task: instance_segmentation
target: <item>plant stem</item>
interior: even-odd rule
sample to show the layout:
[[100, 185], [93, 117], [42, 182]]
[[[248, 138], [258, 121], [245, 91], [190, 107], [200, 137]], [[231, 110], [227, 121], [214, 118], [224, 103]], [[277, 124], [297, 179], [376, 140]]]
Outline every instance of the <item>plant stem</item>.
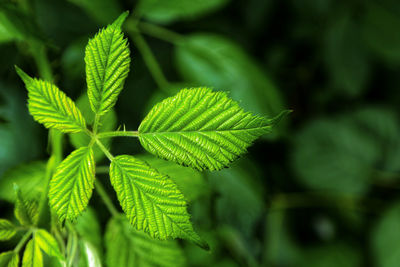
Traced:
[[94, 138], [96, 142], [99, 147], [111, 162], [112, 160], [113, 162], [114, 158], [113, 156], [109, 151], [101, 142], [98, 138], [94, 136], [93, 138]]
[[111, 199], [109, 197], [104, 187], [100, 181], [98, 180], [100, 179], [96, 179], [96, 191], [102, 199], [109, 211], [114, 217], [119, 215], [119, 213], [118, 211], [113, 204]]
[[68, 240], [68, 263], [67, 265], [68, 267], [73, 266], [74, 261], [77, 249], [78, 244], [77, 240], [77, 236], [75, 231], [72, 227], [68, 227], [70, 228], [70, 232]]
[[98, 134], [97, 136], [100, 140], [102, 138], [115, 137], [138, 137], [139, 135], [138, 131], [113, 131], [109, 132], [103, 132]]
[[99, 174], [107, 174], [109, 171], [109, 166], [98, 166], [100, 167], [96, 167], [96, 173]]
[[128, 33], [133, 40], [137, 48], [142, 56], [144, 61], [152, 76], [157, 85], [161, 90], [167, 87], [169, 84], [162, 70], [151, 49], [143, 37], [138, 30], [137, 27], [138, 22], [134, 19], [130, 19], [125, 23]]
[[30, 230], [24, 234], [24, 235], [20, 240], [14, 250], [14, 252], [19, 253], [19, 252], [25, 244], [31, 235], [32, 235], [33, 231], [32, 229]]
[[159, 26], [151, 23], [141, 21], [141, 22], [138, 23], [138, 26], [141, 32], [148, 35], [159, 39], [173, 44], [175, 45], [179, 45], [184, 41], [185, 37], [182, 35], [165, 28]]

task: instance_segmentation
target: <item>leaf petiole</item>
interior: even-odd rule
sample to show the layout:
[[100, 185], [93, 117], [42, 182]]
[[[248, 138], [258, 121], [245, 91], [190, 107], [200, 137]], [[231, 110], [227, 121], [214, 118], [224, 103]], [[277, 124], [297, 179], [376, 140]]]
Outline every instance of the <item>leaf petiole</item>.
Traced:
[[33, 229], [30, 229], [29, 231], [25, 233], [25, 234], [20, 240], [16, 247], [15, 246], [14, 252], [19, 253], [19, 252], [28, 240], [31, 235], [32, 235], [33, 231]]
[[100, 138], [118, 137], [138, 137], [139, 135], [138, 131], [113, 131], [109, 132], [104, 132], [97, 134], [97, 138], [102, 139]]

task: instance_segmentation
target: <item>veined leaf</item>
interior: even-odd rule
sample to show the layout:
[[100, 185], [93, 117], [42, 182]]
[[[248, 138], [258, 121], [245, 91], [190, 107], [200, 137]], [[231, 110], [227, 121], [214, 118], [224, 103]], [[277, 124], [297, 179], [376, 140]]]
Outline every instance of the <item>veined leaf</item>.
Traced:
[[202, 247], [207, 248], [208, 246], [194, 231], [190, 221], [190, 217], [186, 209], [186, 203], [183, 195], [169, 177], [160, 173], [151, 167], [145, 162], [130, 156], [122, 155], [115, 158], [111, 163], [110, 174], [111, 182], [116, 192], [122, 207], [130, 222], [137, 230], [141, 230], [149, 234], [151, 237], [163, 240], [170, 238], [185, 238], [190, 240]]
[[13, 251], [9, 251], [0, 254], [0, 267], [18, 267], [19, 261], [19, 254]]
[[123, 87], [124, 83], [129, 71], [130, 59], [130, 53], [127, 40], [125, 39], [121, 30], [121, 25], [129, 13], [125, 12], [112, 24], [100, 31], [94, 38], [89, 41], [85, 51], [86, 75], [88, 90], [88, 94], [92, 110], [98, 115], [103, 115], [114, 106], [118, 96]]
[[151, 238], [147, 235], [134, 229], [125, 218], [112, 218], [107, 225], [105, 236], [106, 252], [106, 262], [108, 267], [119, 266], [124, 266], [128, 267], [133, 266], [158, 266], [162, 267], [177, 266], [175, 267], [185, 266], [185, 258], [183, 252], [176, 241], [169, 240], [165, 241], [156, 240]]
[[225, 167], [240, 155], [246, 152], [246, 148], [252, 144], [258, 137], [271, 131], [273, 125], [288, 112], [283, 112], [274, 119], [267, 119], [244, 111], [236, 102], [229, 98], [225, 92], [214, 92], [207, 88], [197, 88], [193, 89], [184, 89], [174, 96], [166, 99], [155, 106], [144, 119], [139, 127], [139, 139], [145, 149], [159, 157], [201, 170], [207, 169], [214, 170], [219, 170]]
[[0, 241], [5, 241], [10, 239], [16, 234], [16, 230], [14, 225], [9, 221], [5, 219], [0, 219]]
[[35, 232], [35, 241], [39, 248], [44, 251], [47, 255], [56, 257], [60, 259], [64, 259], [59, 248], [58, 244], [56, 240], [51, 234], [46, 231], [42, 229], [41, 229]]
[[42, 267], [43, 265], [43, 260], [42, 253], [35, 239], [36, 238], [32, 238], [27, 244], [24, 252], [22, 264], [22, 267]]
[[23, 197], [19, 189], [17, 189], [17, 200], [15, 206], [14, 212], [17, 219], [22, 225], [26, 225], [28, 226], [37, 224], [39, 218], [38, 209], [38, 205], [36, 201], [32, 200], [28, 200]]
[[86, 207], [91, 196], [94, 185], [95, 175], [95, 164], [92, 149], [89, 147], [82, 147], [72, 152], [57, 168], [55, 173], [50, 182], [49, 189], [49, 202], [50, 206], [57, 214], [60, 220], [62, 221], [66, 219], [72, 220], [79, 216]]
[[28, 92], [28, 106], [30, 114], [32, 115], [34, 119], [48, 128], [54, 128], [66, 133], [72, 133], [84, 131], [86, 128], [86, 123], [81, 113], [70, 98], [56, 86], [50, 82], [31, 78], [24, 72], [20, 68], [16, 67], [16, 70], [18, 74], [24, 82]]

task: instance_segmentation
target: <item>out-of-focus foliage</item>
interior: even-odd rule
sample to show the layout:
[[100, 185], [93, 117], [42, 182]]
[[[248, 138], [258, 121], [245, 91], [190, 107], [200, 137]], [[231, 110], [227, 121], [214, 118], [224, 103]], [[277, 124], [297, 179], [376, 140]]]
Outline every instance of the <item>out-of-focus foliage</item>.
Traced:
[[[14, 65], [18, 65], [32, 76], [50, 80], [74, 100], [90, 128], [95, 120], [86, 93], [84, 54], [88, 40], [125, 10], [132, 11], [123, 30], [128, 40], [132, 57], [131, 70], [115, 107], [101, 119], [100, 132], [121, 129], [136, 130], [141, 121], [157, 102], [175, 95], [182, 88], [207, 86], [219, 91], [225, 91], [245, 109], [259, 115], [272, 117], [284, 109], [293, 109], [288, 121], [279, 125], [277, 131], [256, 143], [245, 158], [220, 171], [202, 173], [155, 157], [145, 152], [134, 138], [102, 139], [114, 154], [137, 155], [175, 183], [189, 204], [187, 208], [197, 232], [209, 243], [211, 250], [207, 252], [186, 241], [154, 241], [138, 233], [122, 218], [111, 218], [96, 190], [89, 203], [89, 209], [76, 219], [70, 239], [77, 242], [73, 266], [130, 266], [191, 266], [356, 267], [395, 267], [400, 263], [400, 117], [400, 74], [400, 2], [395, 0], [370, 1], [296, 0], [283, 1], [257, 0], [157, 1], [153, 0], [65, 1], [42, 0], [6, 1], [0, 1], [0, 205], [2, 217], [9, 222], [0, 221], [0, 235], [13, 234], [11, 238], [0, 244], [0, 266], [10, 262], [12, 267], [29, 261], [29, 251], [39, 251], [45, 266], [62, 266], [57, 258], [49, 256], [31, 241], [17, 253], [12, 252], [22, 234], [19, 222], [13, 215], [13, 204], [17, 198], [14, 188], [18, 188], [24, 199], [18, 205], [19, 220], [26, 225], [36, 222], [29, 221], [29, 211], [36, 207], [24, 205], [23, 201], [37, 203], [45, 192], [46, 162], [52, 148], [46, 144], [47, 133], [28, 114], [27, 93], [13, 71]], [[74, 150], [88, 145], [90, 138], [83, 134], [71, 134], [62, 138], [63, 157]], [[167, 81], [154, 80], [154, 66], [137, 38], [137, 30], [147, 43]], [[109, 163], [96, 145], [93, 150], [96, 164], [100, 169]], [[109, 169], [104, 169], [95, 179], [107, 182]], [[109, 185], [106, 190], [118, 208], [117, 196]], [[56, 75], [48, 76], [50, 68]]]

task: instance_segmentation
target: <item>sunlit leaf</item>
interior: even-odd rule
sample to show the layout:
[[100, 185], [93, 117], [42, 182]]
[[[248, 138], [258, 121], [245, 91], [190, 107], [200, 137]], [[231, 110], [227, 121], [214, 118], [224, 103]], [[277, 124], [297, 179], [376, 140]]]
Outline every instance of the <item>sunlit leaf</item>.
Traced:
[[110, 174], [111, 182], [116, 192], [121, 205], [130, 222], [136, 229], [148, 233], [151, 237], [163, 240], [171, 238], [184, 238], [192, 241], [202, 247], [207, 249], [207, 244], [201, 239], [193, 229], [187, 209], [183, 194], [178, 189], [175, 183], [167, 176], [160, 173], [151, 167], [145, 162], [130, 156], [124, 155], [115, 158], [111, 163]]
[[82, 147], [72, 152], [57, 168], [50, 182], [49, 189], [49, 202], [50, 206], [57, 214], [60, 220], [63, 221], [66, 219], [73, 220], [84, 211], [90, 199], [94, 185], [95, 175], [95, 164], [93, 156], [93, 150], [89, 147]]
[[0, 267], [18, 267], [19, 263], [19, 254], [13, 251], [7, 251], [9, 252], [4, 252], [0, 254]]
[[0, 241], [5, 241], [10, 239], [16, 234], [16, 230], [14, 225], [9, 221], [5, 219], [0, 219]]
[[86, 130], [86, 123], [81, 113], [72, 100], [68, 97], [53, 84], [47, 81], [30, 78], [27, 74], [17, 67], [15, 68], [18, 74], [24, 82], [28, 92], [28, 106], [30, 114], [34, 117], [35, 120], [43, 124], [48, 128], [54, 128], [64, 132], [80, 132]]
[[85, 51], [86, 73], [86, 79], [88, 87], [88, 95], [92, 110], [99, 115], [103, 115], [114, 106], [120, 92], [123, 89], [124, 83], [129, 71], [130, 59], [130, 53], [127, 40], [125, 39], [121, 30], [121, 25], [129, 13], [123, 13], [114, 23], [103, 29], [92, 39], [90, 39]]
[[57, 257], [57, 258], [62, 260], [63, 259], [63, 255], [62, 255], [57, 242], [55, 238], [49, 233], [46, 231], [42, 229], [35, 231], [35, 241], [38, 247], [46, 253], [47, 255]]
[[42, 267], [43, 265], [43, 258], [42, 253], [38, 245], [35, 240], [36, 239], [31, 239], [27, 244], [25, 248], [25, 249], [22, 262], [22, 267]]
[[200, 170], [208, 169], [213, 170], [219, 170], [227, 166], [239, 156], [245, 153], [247, 148], [259, 137], [271, 131], [274, 124], [287, 113], [281, 113], [276, 119], [267, 119], [263, 117], [253, 115], [249, 112], [245, 112], [238, 103], [229, 98], [225, 92], [214, 92], [207, 88], [182, 89], [175, 97], [168, 98], [156, 105], [152, 109], [139, 126], [139, 139], [145, 149], [159, 157]]

